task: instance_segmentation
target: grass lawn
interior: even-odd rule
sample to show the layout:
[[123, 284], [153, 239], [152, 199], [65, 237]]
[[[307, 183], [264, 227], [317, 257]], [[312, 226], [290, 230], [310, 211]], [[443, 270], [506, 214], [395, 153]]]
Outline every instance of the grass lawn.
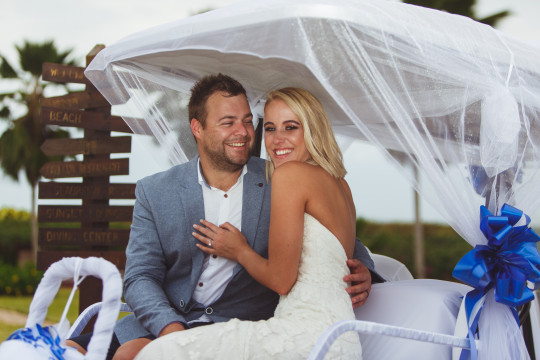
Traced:
[[[46, 320], [56, 324], [59, 321], [71, 291], [71, 288], [61, 288], [53, 301], [49, 307], [47, 313]], [[32, 300], [32, 296], [22, 296], [18, 297], [10, 296], [0, 296], [0, 308], [19, 312], [27, 315]], [[0, 322], [0, 342], [4, 340], [15, 330], [21, 328], [24, 324], [20, 326], [16, 325], [7, 324]], [[67, 315], [71, 325], [76, 320], [78, 313], [78, 303], [79, 301], [78, 292], [76, 292]]]
[[5, 323], [0, 322], [0, 342], [1, 342], [7, 339], [8, 336], [12, 334], [15, 330], [19, 329], [20, 327], [16, 325], [5, 324]]

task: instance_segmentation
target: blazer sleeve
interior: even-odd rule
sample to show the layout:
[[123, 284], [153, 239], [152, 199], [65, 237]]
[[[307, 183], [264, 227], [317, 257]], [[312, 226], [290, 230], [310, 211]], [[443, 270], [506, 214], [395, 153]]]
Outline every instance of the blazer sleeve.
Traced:
[[156, 227], [154, 217], [145, 193], [143, 183], [139, 181], [135, 189], [136, 197], [129, 241], [126, 251], [126, 266], [124, 280], [124, 298], [132, 309], [137, 319], [150, 333], [157, 336], [165, 326], [173, 322], [181, 322], [185, 324], [186, 320], [176, 309], [171, 306], [163, 287], [167, 271], [165, 257]]
[[354, 251], [353, 256], [354, 258], [359, 260], [365, 266], [370, 270], [371, 275], [372, 279], [372, 283], [378, 283], [385, 282], [384, 278], [379, 274], [375, 270], [374, 262], [369, 253], [367, 249], [360, 240], [356, 238]]

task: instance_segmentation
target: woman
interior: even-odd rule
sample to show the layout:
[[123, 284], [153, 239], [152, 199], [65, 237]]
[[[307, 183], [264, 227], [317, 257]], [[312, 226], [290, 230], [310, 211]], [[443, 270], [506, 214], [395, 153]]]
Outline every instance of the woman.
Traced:
[[[286, 88], [269, 93], [265, 108], [265, 146], [270, 159], [267, 169], [272, 181], [271, 213], [268, 260], [262, 257], [252, 250], [239, 230], [228, 223], [217, 226], [201, 219], [201, 225], [194, 225], [194, 237], [200, 241], [199, 248], [206, 253], [225, 257], [237, 261], [258, 281], [281, 295], [274, 317], [266, 321], [251, 322], [234, 319], [227, 322], [174, 333], [158, 339], [145, 347], [136, 359], [201, 358], [254, 359], [305, 359], [319, 337], [327, 328], [337, 321], [354, 318], [349, 296], [345, 290], [346, 284], [341, 280], [349, 271], [345, 263], [353, 254], [355, 238], [355, 209], [350, 189], [344, 179], [345, 173], [341, 155], [322, 105], [312, 94], [300, 88]], [[327, 358], [361, 358], [361, 348], [357, 334], [349, 333], [342, 336], [334, 344]]]

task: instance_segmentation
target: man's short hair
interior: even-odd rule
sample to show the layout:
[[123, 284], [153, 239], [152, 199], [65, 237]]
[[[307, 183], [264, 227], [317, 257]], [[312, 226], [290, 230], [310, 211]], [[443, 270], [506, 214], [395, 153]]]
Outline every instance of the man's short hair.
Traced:
[[242, 94], [246, 97], [246, 91], [242, 85], [236, 80], [229, 76], [220, 73], [216, 75], [207, 75], [197, 82], [191, 89], [191, 95], [188, 107], [189, 121], [196, 119], [200, 122], [203, 128], [205, 128], [207, 114], [206, 103], [209, 97], [216, 92], [223, 92], [226, 96], [230, 97]]

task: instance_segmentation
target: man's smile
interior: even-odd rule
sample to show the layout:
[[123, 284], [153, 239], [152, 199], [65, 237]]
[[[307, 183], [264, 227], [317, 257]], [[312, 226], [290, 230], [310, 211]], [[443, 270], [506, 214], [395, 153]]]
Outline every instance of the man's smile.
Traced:
[[234, 147], [244, 147], [246, 144], [246, 142], [235, 142], [233, 143], [226, 144], [229, 146]]

